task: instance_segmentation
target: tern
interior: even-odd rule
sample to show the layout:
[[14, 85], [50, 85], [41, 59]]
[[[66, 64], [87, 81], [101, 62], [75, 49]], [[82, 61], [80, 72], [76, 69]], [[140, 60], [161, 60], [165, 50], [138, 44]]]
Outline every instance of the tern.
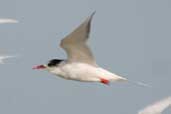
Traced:
[[0, 64], [4, 64], [4, 60], [11, 58], [17, 57], [15, 56], [10, 56], [4, 55], [2, 56], [1, 54], [0, 59]]
[[171, 97], [167, 97], [169, 98], [166, 98], [153, 104], [148, 106], [142, 110], [137, 113], [139, 114], [162, 114], [163, 111], [170, 106], [171, 108]]
[[[72, 32], [63, 39], [61, 40], [60, 45], [66, 52], [68, 57], [66, 60], [62, 59], [54, 59], [50, 60], [47, 64], [38, 65], [33, 67], [33, 69], [44, 69], [55, 75], [56, 75], [65, 79], [72, 80], [80, 81], [85, 82], [99, 82], [107, 85], [111, 82], [121, 81], [122, 82], [129, 81], [125, 78], [120, 76], [113, 73], [102, 68], [97, 65], [94, 57], [90, 49], [87, 44], [88, 39], [89, 37], [91, 25], [91, 21], [95, 12], [94, 12], [82, 23]], [[147, 86], [145, 84], [138, 82], [135, 84]]]
[[14, 19], [4, 18], [0, 18], [0, 24], [13, 23], [18, 23], [18, 21]]

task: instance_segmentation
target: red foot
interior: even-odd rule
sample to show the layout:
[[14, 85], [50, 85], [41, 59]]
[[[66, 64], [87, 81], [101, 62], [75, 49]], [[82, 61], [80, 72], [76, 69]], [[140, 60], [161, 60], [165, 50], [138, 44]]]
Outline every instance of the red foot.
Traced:
[[102, 78], [101, 77], [100, 82], [104, 84], [109, 85], [110, 81], [106, 79]]

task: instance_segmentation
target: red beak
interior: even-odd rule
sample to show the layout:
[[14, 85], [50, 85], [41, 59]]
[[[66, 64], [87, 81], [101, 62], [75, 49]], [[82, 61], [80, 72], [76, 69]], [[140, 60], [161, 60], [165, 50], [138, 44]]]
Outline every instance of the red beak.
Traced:
[[35, 69], [33, 70], [37, 69], [40, 70], [38, 69], [43, 69], [47, 68], [43, 65], [37, 65], [39, 66], [35, 66], [31, 69]]

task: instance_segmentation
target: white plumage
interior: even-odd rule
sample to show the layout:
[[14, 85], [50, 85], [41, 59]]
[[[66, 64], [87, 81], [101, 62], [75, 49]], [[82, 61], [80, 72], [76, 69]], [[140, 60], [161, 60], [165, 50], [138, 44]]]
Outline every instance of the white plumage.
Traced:
[[[87, 44], [87, 39], [88, 41], [91, 25], [91, 21], [95, 12], [90, 16], [80, 25], [72, 32], [63, 39], [62, 40], [60, 44], [60, 45], [66, 52], [68, 57], [67, 60], [60, 60], [56, 59], [52, 60], [46, 65], [41, 65], [33, 67], [33, 69], [46, 69], [50, 72], [56, 75], [66, 79], [81, 81], [88, 82], [100, 82], [106, 84], [107, 84], [112, 81], [112, 82], [117, 81], [128, 81], [127, 79], [115, 74], [108, 71], [104, 69], [99, 67], [96, 62], [94, 57], [90, 49]], [[132, 82], [135, 84], [146, 86], [145, 84], [137, 82], [129, 81]]]
[[144, 110], [139, 111], [139, 113], [137, 114], [161, 114], [164, 110], [170, 106], [171, 108], [171, 97], [167, 97], [169, 98], [166, 98], [162, 100], [148, 106], [143, 109]]
[[11, 23], [18, 23], [18, 21], [14, 19], [4, 18], [0, 18], [0, 24]]
[[15, 56], [10, 56], [4, 55], [0, 55], [0, 64], [4, 64], [4, 60], [11, 58], [17, 57]]

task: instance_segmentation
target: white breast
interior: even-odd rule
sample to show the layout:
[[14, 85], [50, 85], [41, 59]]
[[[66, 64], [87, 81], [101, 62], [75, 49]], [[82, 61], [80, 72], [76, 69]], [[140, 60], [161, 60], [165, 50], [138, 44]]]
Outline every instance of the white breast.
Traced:
[[99, 67], [95, 67], [88, 64], [82, 63], [69, 63], [71, 64], [66, 64], [54, 69], [55, 70], [49, 71], [52, 73], [61, 77], [66, 78], [64, 79], [69, 79], [81, 81], [100, 81], [101, 78], [107, 79], [112, 81], [116, 81], [118, 80], [125, 79], [108, 71]]

